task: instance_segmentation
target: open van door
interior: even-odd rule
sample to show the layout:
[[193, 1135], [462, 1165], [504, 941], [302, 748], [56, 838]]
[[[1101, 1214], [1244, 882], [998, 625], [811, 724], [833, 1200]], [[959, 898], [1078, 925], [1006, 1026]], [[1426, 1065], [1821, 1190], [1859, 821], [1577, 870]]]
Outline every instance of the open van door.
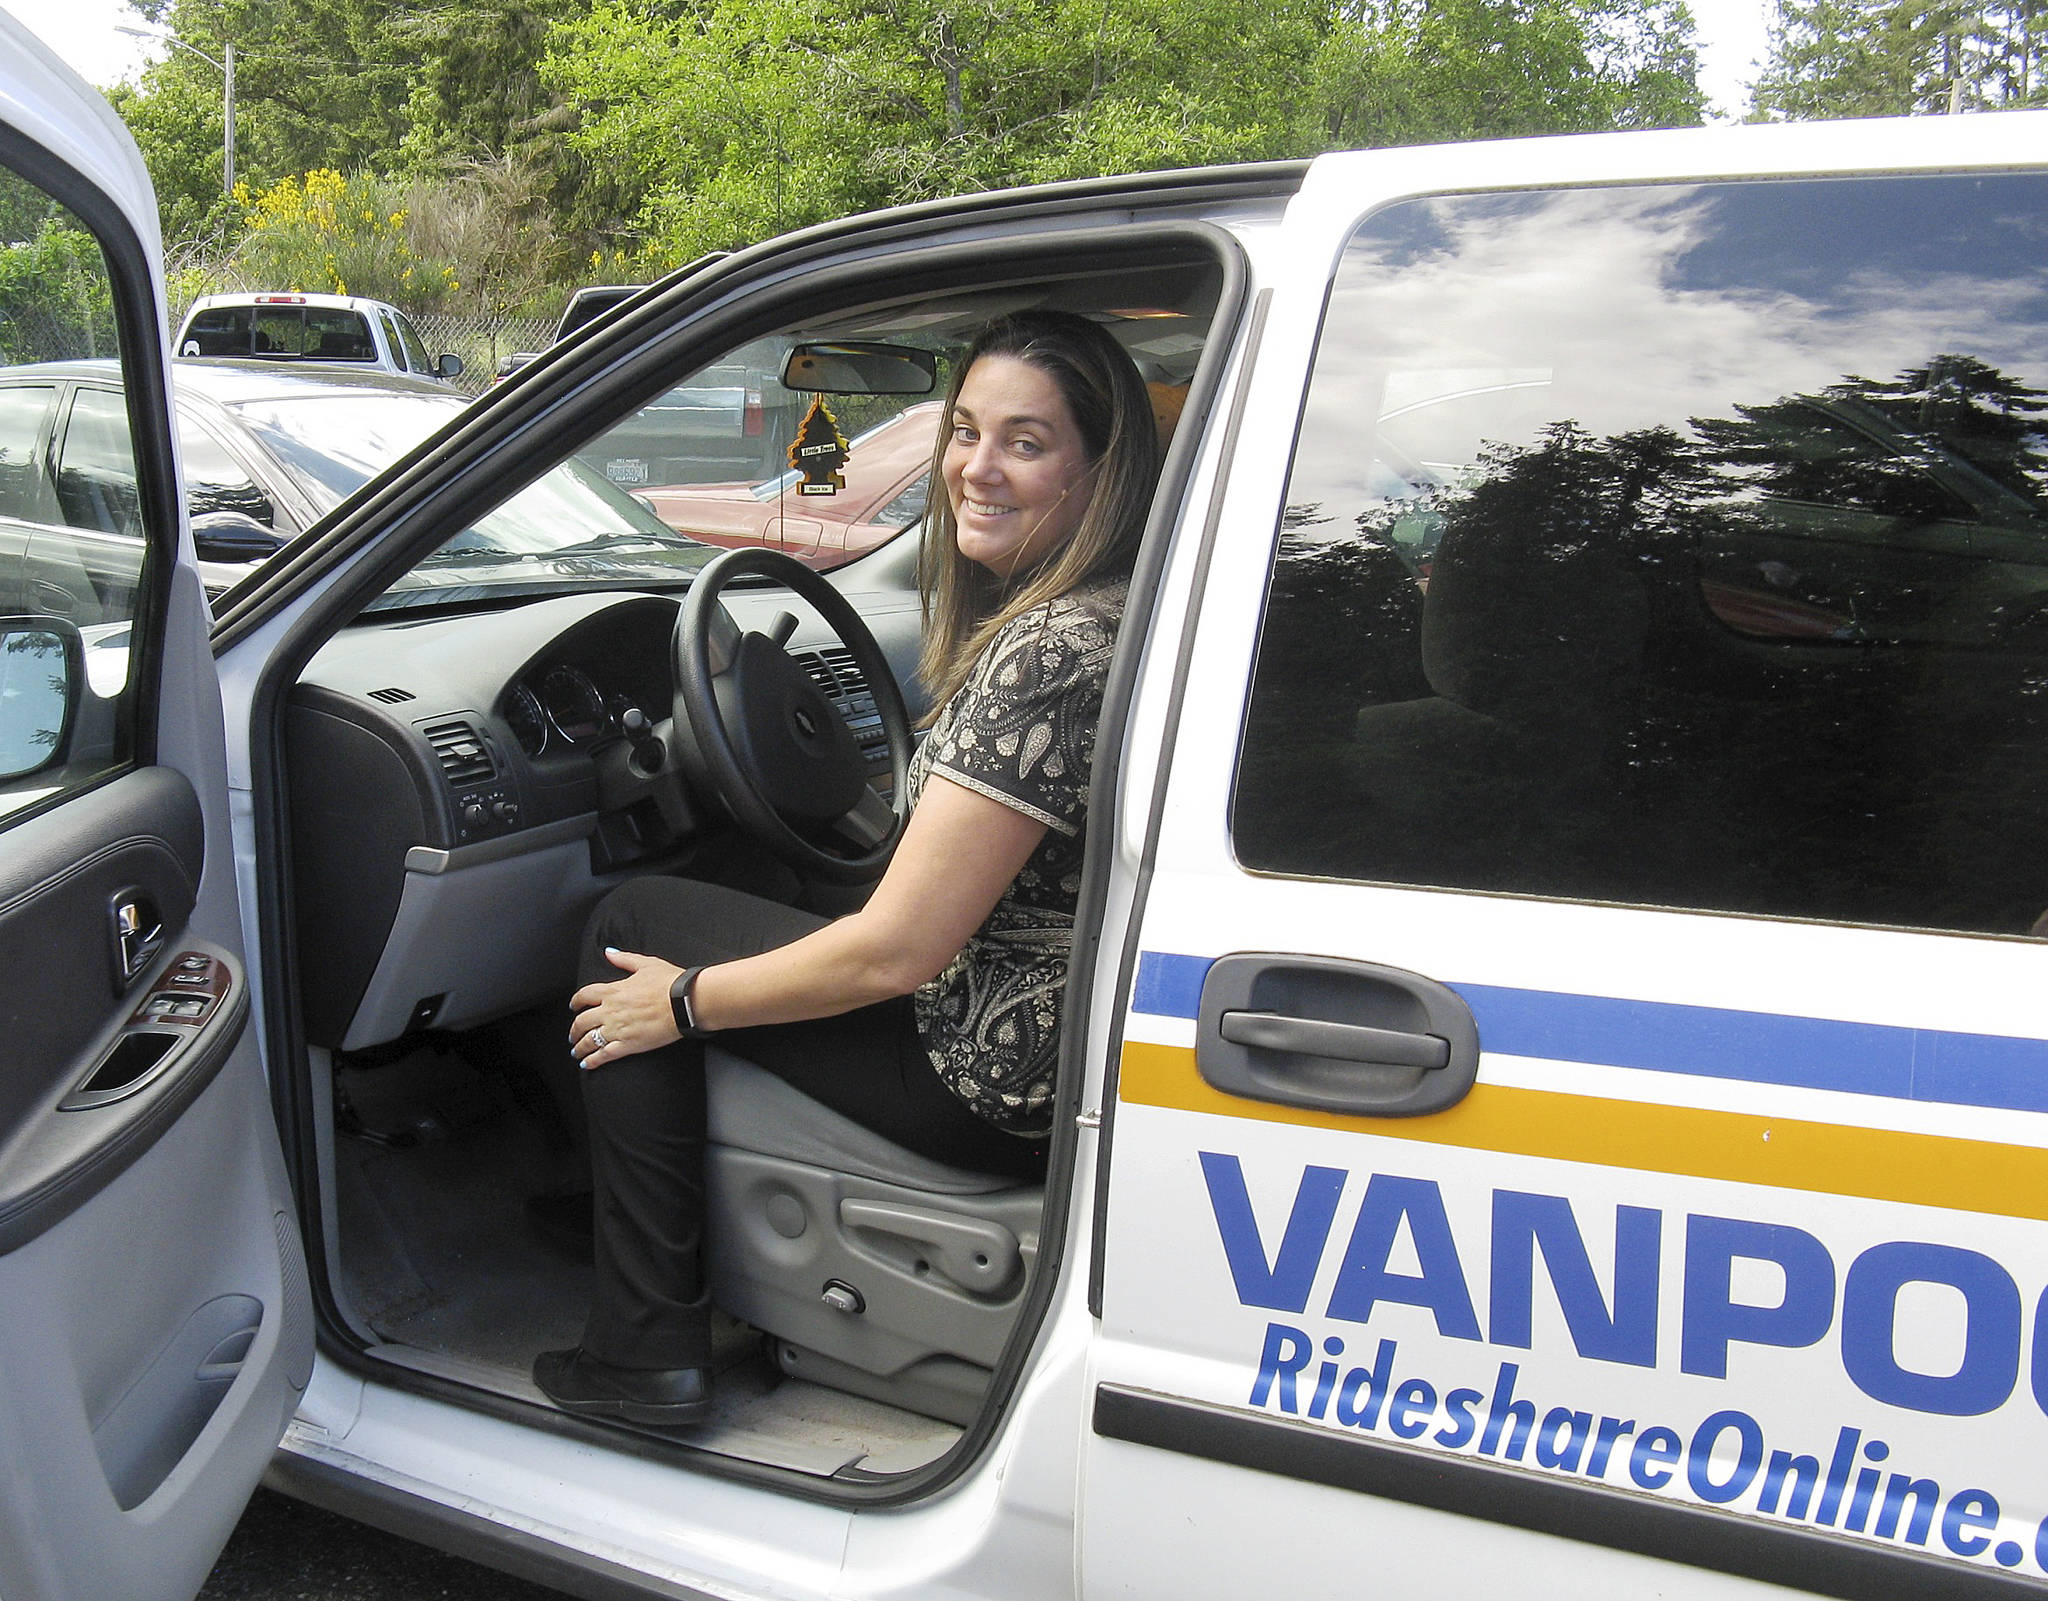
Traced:
[[[127, 405], [102, 418], [85, 467], [51, 470], [51, 421], [25, 400], [0, 417], [0, 570], [0, 723], [0, 1372], [0, 1591], [13, 1601], [191, 1597], [204, 1581], [310, 1376], [313, 1343], [305, 1274], [278, 1138], [253, 1034], [228, 831], [221, 706], [206, 640], [208, 613], [181, 521], [167, 397], [156, 208], [138, 152], [112, 111], [10, 17], [0, 13], [0, 266], [0, 367], [85, 359], [119, 367]], [[123, 538], [133, 550], [134, 582], [96, 583], [65, 550], [85, 534]]]

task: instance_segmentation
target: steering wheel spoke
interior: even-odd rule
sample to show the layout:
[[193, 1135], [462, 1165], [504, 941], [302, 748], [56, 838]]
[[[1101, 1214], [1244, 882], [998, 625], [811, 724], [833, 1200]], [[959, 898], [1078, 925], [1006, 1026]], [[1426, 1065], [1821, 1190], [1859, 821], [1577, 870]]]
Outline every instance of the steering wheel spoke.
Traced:
[[[688, 730], [692, 774], [754, 839], [804, 874], [834, 883], [870, 882], [884, 871], [906, 817], [910, 736], [903, 700], [889, 664], [859, 614], [821, 575], [779, 551], [744, 546], [725, 553], [699, 571], [678, 615], [674, 645], [676, 720]], [[893, 805], [869, 787], [867, 759], [837, 703], [783, 648], [797, 624], [788, 613], [779, 614], [766, 630], [744, 631], [719, 599], [724, 588], [741, 575], [766, 578], [786, 587], [820, 615], [852, 656], [873, 695], [889, 748]]]
[[827, 831], [829, 838], [854, 853], [866, 855], [891, 842], [898, 825], [897, 815], [892, 805], [871, 787], [864, 784], [856, 805], [829, 823]]
[[723, 604], [714, 604], [708, 608], [705, 627], [705, 645], [706, 661], [710, 675], [715, 678], [728, 675], [737, 659], [744, 632]]

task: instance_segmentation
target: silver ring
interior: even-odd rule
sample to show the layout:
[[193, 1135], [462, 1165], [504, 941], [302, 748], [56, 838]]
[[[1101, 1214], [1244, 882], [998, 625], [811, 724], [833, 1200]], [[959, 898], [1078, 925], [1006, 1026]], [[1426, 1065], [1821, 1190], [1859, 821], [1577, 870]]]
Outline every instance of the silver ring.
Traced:
[[601, 1028], [593, 1028], [589, 1037], [594, 1051], [600, 1051], [606, 1048], [608, 1042], [604, 1038]]

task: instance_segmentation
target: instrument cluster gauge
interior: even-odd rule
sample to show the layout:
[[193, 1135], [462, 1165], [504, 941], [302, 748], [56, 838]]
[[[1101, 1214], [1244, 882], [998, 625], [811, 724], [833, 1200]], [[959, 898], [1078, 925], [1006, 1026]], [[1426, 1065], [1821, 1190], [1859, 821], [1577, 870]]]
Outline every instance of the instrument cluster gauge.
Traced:
[[548, 742], [549, 722], [538, 698], [524, 683], [514, 685], [506, 700], [504, 714], [521, 749], [530, 757], [537, 757], [545, 751]]
[[540, 688], [540, 700], [555, 730], [573, 745], [587, 745], [597, 742], [610, 731], [611, 719], [602, 695], [588, 675], [574, 666], [562, 665], [551, 669], [543, 678]]

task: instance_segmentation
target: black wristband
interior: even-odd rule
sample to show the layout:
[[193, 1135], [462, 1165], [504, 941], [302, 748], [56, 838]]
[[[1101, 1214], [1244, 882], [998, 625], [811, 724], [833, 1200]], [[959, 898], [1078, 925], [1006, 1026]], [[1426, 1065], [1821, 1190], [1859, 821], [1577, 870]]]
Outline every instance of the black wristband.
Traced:
[[687, 968], [672, 983], [669, 990], [673, 1019], [682, 1038], [689, 1039], [703, 1038], [717, 1031], [701, 1027], [696, 1021], [690, 994], [691, 989], [698, 976], [705, 970], [706, 964]]

